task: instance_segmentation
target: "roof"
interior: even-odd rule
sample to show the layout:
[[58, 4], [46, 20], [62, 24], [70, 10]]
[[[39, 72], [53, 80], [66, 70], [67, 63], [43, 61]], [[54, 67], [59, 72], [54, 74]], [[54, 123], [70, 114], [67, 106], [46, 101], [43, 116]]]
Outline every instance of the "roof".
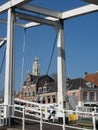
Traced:
[[33, 84], [31, 83], [35, 84], [40, 76], [36, 76], [34, 75], [28, 74], [25, 82], [24, 81], [24, 85], [27, 85], [28, 83]]
[[[78, 89], [82, 88], [80, 89], [86, 89], [84, 88], [88, 89], [92, 89], [93, 87], [90, 87], [88, 83], [88, 82], [93, 83], [94, 83], [94, 88], [97, 86], [98, 86], [98, 73], [92, 74], [87, 74], [86, 72], [85, 77], [85, 78], [68, 79], [67, 78], [66, 84], [67, 88], [67, 92], [69, 90], [74, 90]], [[36, 84], [37, 88], [37, 92], [39, 87], [44, 87], [42, 86], [46, 85], [48, 89], [48, 93], [51, 92], [56, 92], [57, 90], [57, 84], [54, 79], [47, 75], [40, 76], [36, 76], [29, 74], [28, 73], [27, 78], [25, 82], [25, 84], [29, 83], [32, 84]]]
[[24, 85], [31, 84], [35, 84], [40, 87], [41, 86], [42, 86], [46, 83], [56, 82], [55, 81], [54, 79], [47, 75], [43, 75], [39, 76], [32, 75], [28, 73], [26, 80], [24, 83]]
[[48, 89], [47, 93], [56, 92], [57, 92], [57, 82], [52, 82], [54, 83], [49, 83], [45, 86], [47, 86], [47, 91]]
[[43, 94], [50, 93], [57, 92], [57, 82], [50, 82], [52, 83], [47, 83], [43, 86], [39, 87], [38, 94]]
[[40, 76], [37, 81], [36, 84], [37, 82], [37, 87], [45, 86], [44, 85], [44, 84], [48, 83], [46, 84], [55, 82], [55, 80], [49, 76], [47, 75], [42, 75], [44, 76]]
[[81, 78], [76, 78], [78, 79], [68, 79], [67, 82], [67, 90], [73, 90], [81, 88], [88, 88], [88, 86], [86, 84], [87, 81], [85, 79]]
[[84, 79], [85, 77], [85, 81], [86, 80], [89, 82], [95, 83], [94, 84], [97, 88], [98, 86], [98, 72], [90, 74], [86, 73]]

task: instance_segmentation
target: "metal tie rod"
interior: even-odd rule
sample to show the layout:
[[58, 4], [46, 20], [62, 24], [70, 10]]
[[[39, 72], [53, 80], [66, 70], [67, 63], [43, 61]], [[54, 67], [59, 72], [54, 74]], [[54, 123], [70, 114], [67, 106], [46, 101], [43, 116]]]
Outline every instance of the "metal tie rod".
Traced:
[[6, 43], [7, 39], [8, 38], [4, 38], [0, 37], [1, 42], [0, 43], [0, 48]]

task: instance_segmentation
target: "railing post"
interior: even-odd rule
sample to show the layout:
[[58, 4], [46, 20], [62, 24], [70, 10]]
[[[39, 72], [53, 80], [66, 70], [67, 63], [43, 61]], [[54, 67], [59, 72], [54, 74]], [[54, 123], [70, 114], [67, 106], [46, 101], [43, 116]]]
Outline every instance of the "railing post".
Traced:
[[23, 106], [23, 112], [22, 125], [22, 130], [25, 130], [25, 106]]
[[42, 130], [42, 125], [43, 119], [43, 115], [42, 106], [40, 109], [41, 113], [40, 111], [40, 130]]
[[[8, 119], [7, 121], [8, 111], [8, 105], [4, 105], [4, 125], [8, 125]], [[5, 110], [6, 112], [6, 118], [5, 115]]]
[[94, 107], [94, 111], [96, 114], [96, 109], [98, 108]]
[[8, 114], [9, 119], [8, 117], [7, 121], [8, 119], [8, 125], [11, 126], [11, 117], [10, 117], [12, 113], [11, 112], [11, 106], [10, 105], [6, 106], [9, 108], [7, 108], [9, 113]]
[[96, 112], [92, 111], [92, 115], [93, 125], [93, 130], [96, 130], [96, 122], [95, 113]]
[[63, 108], [63, 130], [66, 130], [65, 125], [65, 110]]

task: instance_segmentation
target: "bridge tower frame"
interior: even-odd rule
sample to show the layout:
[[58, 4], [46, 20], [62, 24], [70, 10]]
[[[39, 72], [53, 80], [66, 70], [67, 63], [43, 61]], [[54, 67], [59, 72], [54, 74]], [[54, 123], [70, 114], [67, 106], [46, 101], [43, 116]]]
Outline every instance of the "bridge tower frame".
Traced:
[[[24, 28], [28, 28], [38, 26], [42, 24], [45, 24], [54, 27], [56, 31], [57, 35], [57, 47], [58, 51], [57, 60], [57, 65], [58, 83], [58, 105], [60, 109], [63, 109], [63, 102], [66, 101], [66, 75], [65, 56], [64, 37], [64, 20], [79, 16], [93, 12], [98, 11], [98, 6], [96, 5], [91, 4], [81, 7], [67, 11], [63, 12], [56, 11], [33, 5], [27, 4], [27, 3], [32, 0], [11, 0], [0, 6], [0, 14], [6, 11], [8, 12], [8, 17], [7, 21], [3, 20], [0, 20], [0, 22], [5, 23], [7, 23], [7, 40], [6, 59], [5, 78], [5, 85], [4, 104], [7, 105], [13, 105], [14, 103], [14, 36], [14, 26], [19, 26]], [[46, 18], [41, 18], [37, 16], [35, 16], [28, 14], [22, 13], [18, 11], [15, 11], [15, 9], [25, 10], [26, 11], [44, 15], [45, 17]], [[17, 17], [23, 20], [26, 20], [31, 21], [25, 24], [21, 23], [17, 23]], [[5, 117], [9, 118], [10, 114], [6, 114], [8, 113], [6, 111]]]

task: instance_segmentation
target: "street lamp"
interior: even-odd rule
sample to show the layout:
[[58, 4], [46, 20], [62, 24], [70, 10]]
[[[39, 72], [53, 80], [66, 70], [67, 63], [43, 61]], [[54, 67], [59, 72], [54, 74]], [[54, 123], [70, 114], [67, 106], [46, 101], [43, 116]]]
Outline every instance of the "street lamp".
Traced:
[[84, 0], [84, 1], [94, 4], [98, 5], [98, 0]]

